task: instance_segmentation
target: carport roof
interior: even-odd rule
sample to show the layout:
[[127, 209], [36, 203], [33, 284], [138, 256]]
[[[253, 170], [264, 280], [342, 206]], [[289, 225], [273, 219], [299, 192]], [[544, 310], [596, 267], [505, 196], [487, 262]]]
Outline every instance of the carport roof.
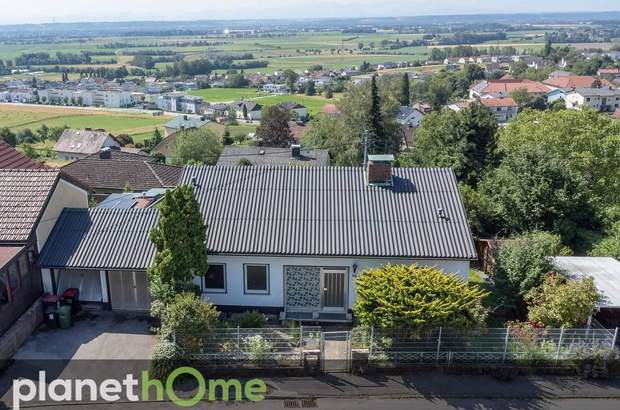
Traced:
[[563, 275], [571, 279], [576, 279], [589, 276], [593, 278], [597, 288], [603, 295], [603, 300], [599, 303], [599, 307], [608, 308], [620, 308], [620, 262], [614, 258], [608, 257], [554, 257], [553, 260], [555, 266], [561, 271]]
[[63, 211], [50, 236], [40, 256], [40, 264], [42, 268], [60, 268], [110, 270], [146, 270], [154, 261], [155, 247], [149, 238], [150, 231], [158, 223], [159, 215], [158, 209], [108, 209], [104, 208], [82, 209], [67, 208]]

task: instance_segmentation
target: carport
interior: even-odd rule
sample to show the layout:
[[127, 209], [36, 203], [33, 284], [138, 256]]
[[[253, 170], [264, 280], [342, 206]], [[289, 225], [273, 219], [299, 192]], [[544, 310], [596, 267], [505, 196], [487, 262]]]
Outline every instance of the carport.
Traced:
[[620, 327], [620, 262], [614, 258], [608, 257], [554, 257], [553, 261], [558, 270], [566, 277], [570, 279], [577, 279], [583, 277], [592, 277], [596, 286], [602, 297], [598, 304], [599, 311], [595, 318], [605, 326], [611, 328]]
[[150, 309], [150, 296], [148, 290], [147, 270], [154, 260], [155, 248], [149, 239], [150, 230], [157, 225], [159, 214], [156, 209], [65, 209], [56, 224], [40, 258], [45, 291], [54, 294], [61, 294], [68, 288], [80, 288], [80, 300], [85, 303], [101, 304], [107, 309], [130, 311], [145, 311]]

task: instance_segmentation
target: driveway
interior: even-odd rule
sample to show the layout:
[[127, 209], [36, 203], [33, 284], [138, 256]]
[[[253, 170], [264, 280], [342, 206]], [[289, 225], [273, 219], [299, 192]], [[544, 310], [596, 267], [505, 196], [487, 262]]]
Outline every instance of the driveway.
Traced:
[[86, 378], [98, 381], [110, 378], [122, 379], [128, 374], [139, 375], [141, 371], [149, 369], [152, 349], [155, 339], [150, 333], [150, 324], [146, 317], [102, 311], [85, 311], [78, 315], [72, 327], [68, 329], [49, 329], [38, 331], [31, 336], [15, 355], [13, 363], [4, 371], [0, 370], [0, 409], [11, 405], [13, 380], [22, 379], [39, 380], [40, 371], [44, 371], [47, 382], [54, 379], [81, 379]]
[[36, 360], [111, 360], [115, 359], [132, 360], [148, 360], [151, 356], [151, 352], [154, 342], [154, 338], [149, 331], [150, 326], [147, 318], [128, 314], [122, 314], [106, 311], [84, 311], [79, 314], [70, 329], [55, 329], [35, 332], [20, 349], [14, 357], [15, 361]]

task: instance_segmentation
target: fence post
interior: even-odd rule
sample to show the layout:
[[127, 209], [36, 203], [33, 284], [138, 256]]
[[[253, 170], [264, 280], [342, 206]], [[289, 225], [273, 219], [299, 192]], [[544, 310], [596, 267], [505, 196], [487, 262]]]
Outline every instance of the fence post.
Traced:
[[509, 338], [510, 332], [510, 326], [507, 326], [506, 331], [504, 349], [502, 359], [502, 363], [505, 363], [506, 358], [508, 349]]
[[241, 351], [240, 348], [240, 326], [237, 326], [237, 356], [240, 356]]
[[374, 339], [374, 326], [371, 326], [370, 334], [369, 349], [369, 361], [372, 354]]
[[300, 324], [299, 339], [299, 346], [300, 362], [302, 368], [304, 366], [303, 347], [303, 325]]
[[618, 327], [616, 327], [615, 330], [611, 347], [613, 349], [615, 346], [617, 341], [618, 331]]
[[560, 335], [557, 348], [555, 360], [556, 366], [558, 362], [560, 354], [561, 346], [564, 333], [564, 327], [562, 326], [561, 328]]
[[436, 356], [436, 360], [439, 361], [440, 355], [441, 344], [442, 332], [442, 327], [440, 326], [438, 335], [437, 348]]

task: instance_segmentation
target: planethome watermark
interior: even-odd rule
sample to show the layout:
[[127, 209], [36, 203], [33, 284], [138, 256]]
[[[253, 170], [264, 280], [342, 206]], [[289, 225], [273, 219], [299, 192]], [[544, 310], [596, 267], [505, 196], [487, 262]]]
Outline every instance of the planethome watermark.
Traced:
[[[122, 380], [116, 379], [106, 379], [100, 382], [90, 379], [55, 379], [46, 384], [46, 372], [41, 370], [37, 381], [26, 379], [13, 380], [13, 409], [20, 409], [20, 405], [35, 400], [42, 402], [110, 402], [127, 401], [131, 402], [148, 401], [163, 401], [165, 395], [169, 401], [181, 407], [191, 407], [203, 400], [213, 401], [217, 400], [228, 401], [233, 400], [237, 401], [246, 400], [255, 402], [264, 400], [267, 389], [265, 382], [260, 379], [253, 379], [243, 382], [236, 379], [206, 379], [201, 372], [191, 367], [182, 367], [175, 369], [164, 382], [157, 379], [151, 379], [148, 371], [142, 370], [140, 380], [132, 374], [127, 374]], [[197, 391], [188, 398], [179, 398], [174, 389], [174, 383], [180, 376], [191, 377], [195, 379], [198, 385]]]

